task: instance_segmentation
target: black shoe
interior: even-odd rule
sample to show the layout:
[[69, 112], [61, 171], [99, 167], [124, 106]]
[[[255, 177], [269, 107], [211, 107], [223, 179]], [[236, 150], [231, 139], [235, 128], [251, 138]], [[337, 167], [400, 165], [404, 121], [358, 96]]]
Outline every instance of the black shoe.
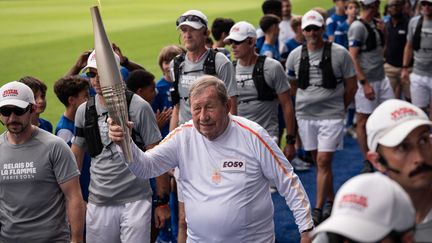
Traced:
[[305, 151], [304, 155], [300, 157], [302, 160], [312, 165], [314, 164], [312, 156], [312, 153], [309, 151]]
[[365, 159], [364, 164], [362, 170], [361, 169], [360, 174], [367, 173], [371, 173], [375, 171], [373, 166], [370, 161], [366, 160]]
[[324, 206], [322, 212], [322, 219], [323, 221], [327, 219], [331, 214], [333, 205], [333, 201], [327, 201]]
[[312, 213], [312, 218], [315, 226], [318, 226], [322, 221], [322, 210], [318, 208], [313, 208]]

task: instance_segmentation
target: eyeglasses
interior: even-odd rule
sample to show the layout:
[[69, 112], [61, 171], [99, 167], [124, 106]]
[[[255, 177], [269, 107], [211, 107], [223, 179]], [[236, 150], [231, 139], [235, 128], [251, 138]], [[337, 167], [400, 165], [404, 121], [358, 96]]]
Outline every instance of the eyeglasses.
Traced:
[[306, 26], [308, 27], [304, 28], [304, 31], [308, 32], [313, 31], [318, 31], [322, 28], [314, 25], [309, 25], [311, 26]]
[[177, 20], [176, 23], [176, 26], [178, 26], [182, 23], [186, 21], [194, 22], [198, 22], [204, 24], [202, 25], [207, 26], [207, 23], [201, 18], [195, 15], [188, 15], [184, 16], [180, 16]]
[[90, 71], [86, 73], [86, 75], [88, 78], [92, 78], [96, 77], [97, 73], [96, 72], [92, 72]]
[[25, 108], [20, 108], [15, 106], [11, 107], [0, 107], [0, 114], [3, 116], [8, 117], [13, 113], [17, 116], [21, 116], [25, 114], [26, 112], [30, 110], [31, 106], [32, 105], [29, 105]]
[[421, 2], [421, 6], [427, 6], [431, 7], [432, 5], [432, 3], [431, 2], [423, 1]]
[[240, 45], [245, 42], [248, 38], [245, 39], [241, 41], [231, 40], [230, 39], [230, 44], [239, 45]]

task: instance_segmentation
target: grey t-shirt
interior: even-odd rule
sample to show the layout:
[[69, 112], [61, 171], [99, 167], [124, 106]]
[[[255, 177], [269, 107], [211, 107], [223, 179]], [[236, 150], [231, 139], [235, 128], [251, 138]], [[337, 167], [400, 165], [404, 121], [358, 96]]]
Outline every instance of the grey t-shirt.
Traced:
[[35, 243], [58, 242], [70, 242], [69, 226], [67, 221], [65, 196], [58, 185], [80, 175], [74, 156], [68, 145], [61, 139], [41, 129], [37, 128], [32, 135], [31, 139], [20, 145], [10, 144], [7, 140], [6, 133], [0, 135], [0, 223], [0, 242], [30, 242]]
[[[201, 58], [197, 63], [193, 62], [188, 59], [187, 55], [185, 55], [185, 61], [181, 65], [181, 69], [182, 71], [179, 76], [180, 81], [179, 82], [178, 89], [180, 97], [181, 97], [179, 105], [180, 110], [179, 115], [179, 124], [182, 124], [188, 121], [192, 118], [190, 110], [189, 95], [189, 89], [191, 85], [195, 80], [204, 75], [203, 69], [203, 65], [207, 57], [209, 50], [201, 57]], [[217, 76], [220, 79], [224, 82], [227, 88], [229, 98], [237, 95], [235, 79], [234, 78], [234, 72], [232, 64], [229, 60], [223, 53], [217, 52], [215, 58], [215, 64]], [[173, 60], [170, 65], [171, 69], [171, 76], [174, 77]]]
[[[148, 180], [139, 179], [132, 174], [122, 160], [118, 153], [115, 145], [108, 136], [108, 125], [106, 121], [108, 115], [106, 108], [101, 106], [98, 97], [95, 97], [96, 108], [98, 116], [99, 131], [104, 148], [100, 154], [92, 158], [90, 171], [91, 175], [89, 190], [89, 202], [98, 205], [113, 205], [136, 201], [149, 197], [152, 193]], [[134, 122], [134, 128], [139, 134], [143, 143], [147, 145], [155, 143], [161, 140], [161, 135], [156, 122], [155, 117], [150, 105], [138, 95], [133, 95], [129, 109], [129, 119]], [[83, 128], [85, 123], [85, 113], [86, 103], [83, 103], [77, 110], [75, 118], [75, 126], [79, 128]], [[84, 137], [76, 136], [73, 142], [79, 147], [84, 148], [88, 142]]]
[[[239, 61], [237, 63], [235, 73], [237, 83], [238, 99], [238, 115], [249, 119], [256, 122], [266, 129], [271, 136], [278, 136], [278, 101], [276, 97], [273, 101], [261, 101], [257, 100], [258, 94], [252, 76], [254, 65], [248, 66], [242, 66]], [[290, 88], [287, 75], [286, 75], [282, 66], [279, 62], [271, 58], [266, 58], [264, 64], [264, 75], [266, 83], [275, 90], [278, 95], [286, 91]]]
[[348, 33], [349, 45], [351, 47], [360, 47], [359, 51], [358, 58], [360, 65], [365, 75], [368, 82], [372, 82], [381, 81], [385, 78], [384, 68], [384, 64], [383, 49], [381, 45], [382, 41], [381, 42], [380, 36], [373, 22], [369, 23], [375, 34], [377, 42], [376, 49], [369, 51], [363, 51], [367, 48], [365, 44], [368, 36], [367, 30], [363, 23], [359, 21], [355, 21], [350, 25]]
[[[320, 64], [322, 58], [323, 48], [317, 51], [312, 52], [308, 52], [309, 56], [310, 70], [309, 75], [310, 79], [309, 81], [310, 85], [304, 90], [299, 88], [297, 89], [295, 106], [296, 110], [296, 115], [298, 118], [315, 120], [326, 119], [343, 119], [345, 114], [343, 97], [345, 92], [343, 79], [355, 77], [355, 71], [353, 63], [348, 51], [341, 45], [332, 43], [331, 55], [333, 71], [339, 83], [335, 89], [328, 89], [318, 86], [322, 84], [322, 71], [319, 64]], [[299, 46], [290, 53], [286, 65], [289, 80], [297, 80], [299, 71], [302, 46]]]
[[[420, 49], [417, 51], [413, 51], [414, 55], [414, 60], [413, 73], [423, 76], [432, 76], [432, 68], [431, 70], [432, 62], [432, 20], [423, 19], [423, 22], [420, 37], [421, 37], [420, 44]], [[419, 20], [420, 16], [416, 16], [411, 19], [409, 23], [408, 29], [407, 40], [412, 42], [413, 37], [417, 24]]]

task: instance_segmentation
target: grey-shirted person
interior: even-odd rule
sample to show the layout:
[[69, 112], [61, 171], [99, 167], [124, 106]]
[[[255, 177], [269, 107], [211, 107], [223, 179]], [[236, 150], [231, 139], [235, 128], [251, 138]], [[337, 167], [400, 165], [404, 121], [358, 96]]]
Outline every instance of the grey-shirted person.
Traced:
[[[190, 10], [183, 13], [176, 21], [177, 28], [180, 32], [182, 41], [187, 51], [184, 57], [184, 61], [179, 65], [179, 71], [178, 80], [175, 80], [174, 60], [170, 64], [172, 72], [171, 73], [173, 80], [178, 83], [178, 91], [179, 99], [178, 104], [173, 100], [174, 107], [172, 117], [170, 124], [170, 130], [188, 121], [192, 118], [189, 106], [188, 96], [189, 88], [194, 81], [205, 74], [204, 69], [204, 64], [210, 51], [205, 45], [205, 41], [209, 34], [207, 17], [200, 10]], [[214, 59], [215, 75], [225, 82], [232, 107], [230, 113], [237, 114], [236, 94], [237, 95], [235, 79], [234, 78], [234, 72], [232, 64], [223, 53], [217, 52]]]
[[[77, 110], [75, 118], [76, 133], [71, 148], [77, 159], [79, 167], [81, 167], [84, 153], [92, 145], [97, 144], [98, 139], [102, 144], [102, 150], [92, 155], [90, 172], [91, 172], [86, 220], [86, 242], [93, 242], [117, 243], [122, 242], [150, 242], [151, 208], [152, 203], [151, 198], [152, 192], [148, 180], [137, 179], [122, 162], [114, 143], [108, 138], [108, 126], [106, 122], [108, 115], [105, 101], [102, 95], [94, 52], [88, 57], [87, 66], [82, 70], [86, 71], [95, 90], [94, 104], [97, 114], [97, 123], [90, 128], [86, 121], [87, 102], [80, 105]], [[151, 105], [134, 93], [129, 106], [129, 119], [133, 121], [136, 134], [136, 140], [146, 149], [150, 149], [162, 139]], [[99, 135], [101, 139], [85, 136], [93, 132]], [[162, 177], [161, 183], [169, 184], [168, 176], [165, 181]], [[157, 190], [164, 188], [158, 186]], [[164, 193], [169, 194], [168, 190]]]
[[[357, 75], [358, 83], [359, 87], [355, 96], [355, 103], [357, 119], [357, 124], [356, 128], [357, 134], [357, 139], [362, 153], [365, 159], [367, 151], [367, 139], [365, 127], [368, 117], [379, 104], [386, 100], [395, 97], [389, 81], [384, 72], [383, 45], [383, 33], [379, 30], [380, 20], [373, 19], [378, 13], [380, 0], [360, 0], [362, 11], [359, 20], [355, 21], [351, 24], [348, 32], [349, 46], [349, 51], [354, 63]], [[366, 159], [363, 171], [367, 172], [372, 170], [370, 163]]]
[[[317, 11], [311, 10], [302, 17], [302, 28], [307, 44], [294, 49], [288, 57], [286, 67], [292, 88], [296, 91], [296, 103], [295, 107], [300, 136], [305, 150], [312, 152], [313, 158], [317, 165], [317, 200], [312, 213], [316, 225], [329, 215], [334, 197], [331, 162], [332, 162], [333, 153], [343, 147], [344, 118], [347, 107], [352, 101], [357, 88], [355, 70], [352, 60], [347, 50], [340, 45], [323, 41], [322, 34], [324, 30], [324, 19]], [[327, 199], [327, 204], [323, 207]]]
[[30, 119], [31, 113], [35, 112], [36, 107], [33, 92], [27, 85], [14, 81], [3, 85], [0, 89], [0, 116], [2, 124], [6, 127], [7, 131], [0, 136], [0, 204], [0, 242], [33, 242], [37, 243], [56, 242], [83, 242], [83, 234], [85, 211], [85, 207], [79, 184], [79, 172], [74, 157], [67, 144], [61, 139], [31, 124]]
[[[409, 23], [408, 28], [407, 41], [404, 50], [404, 54], [401, 78], [408, 81], [409, 65], [414, 56], [414, 63], [412, 73], [409, 75], [412, 103], [417, 106], [425, 110], [430, 106], [432, 97], [432, 34], [432, 0], [420, 0], [420, 9], [421, 15], [412, 18]], [[421, 27], [417, 32], [417, 27], [420, 20], [422, 18]]]
[[[285, 156], [291, 161], [295, 154], [295, 150], [294, 146], [295, 140], [295, 121], [293, 107], [289, 90], [290, 88], [287, 76], [281, 64], [272, 58], [260, 57], [255, 51], [256, 37], [256, 31], [252, 24], [242, 21], [235, 24], [231, 29], [229, 35], [224, 41], [231, 45], [236, 62], [235, 68], [238, 96], [238, 115], [245, 117], [262, 125], [277, 143], [278, 139], [279, 128], [278, 119], [278, 100], [282, 107], [285, 122], [287, 125], [287, 133], [290, 138], [286, 144], [284, 151]], [[264, 92], [258, 83], [258, 89], [254, 82], [260, 74], [253, 76], [254, 70], [257, 64], [264, 58], [262, 72], [264, 80], [258, 80], [255, 82], [265, 82], [272, 93], [266, 97], [258, 92]]]

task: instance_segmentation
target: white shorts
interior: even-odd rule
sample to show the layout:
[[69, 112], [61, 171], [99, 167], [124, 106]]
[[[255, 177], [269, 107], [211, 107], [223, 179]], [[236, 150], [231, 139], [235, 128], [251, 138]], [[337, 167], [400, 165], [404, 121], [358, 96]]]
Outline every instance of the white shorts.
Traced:
[[134, 202], [117, 205], [101, 206], [90, 203], [87, 204], [86, 223], [86, 242], [121, 243], [145, 243], [150, 242], [151, 209], [152, 204], [150, 199], [145, 199]]
[[343, 150], [344, 123], [344, 119], [338, 119], [316, 120], [306, 120], [297, 118], [298, 126], [298, 131], [302, 141], [304, 149], [307, 151], [311, 151], [318, 150], [318, 152], [334, 152], [337, 150]]
[[371, 82], [370, 84], [374, 90], [375, 94], [375, 100], [370, 100], [365, 97], [364, 92], [363, 86], [358, 82], [358, 89], [355, 95], [355, 104], [357, 113], [367, 114], [371, 114], [376, 107], [380, 104], [386, 100], [394, 98], [394, 93], [389, 81], [389, 80], [386, 76], [382, 81]]
[[417, 74], [411, 72], [410, 77], [410, 88], [412, 103], [416, 106], [422, 108], [427, 108], [431, 102], [432, 96], [432, 77], [428, 76], [421, 76]]

